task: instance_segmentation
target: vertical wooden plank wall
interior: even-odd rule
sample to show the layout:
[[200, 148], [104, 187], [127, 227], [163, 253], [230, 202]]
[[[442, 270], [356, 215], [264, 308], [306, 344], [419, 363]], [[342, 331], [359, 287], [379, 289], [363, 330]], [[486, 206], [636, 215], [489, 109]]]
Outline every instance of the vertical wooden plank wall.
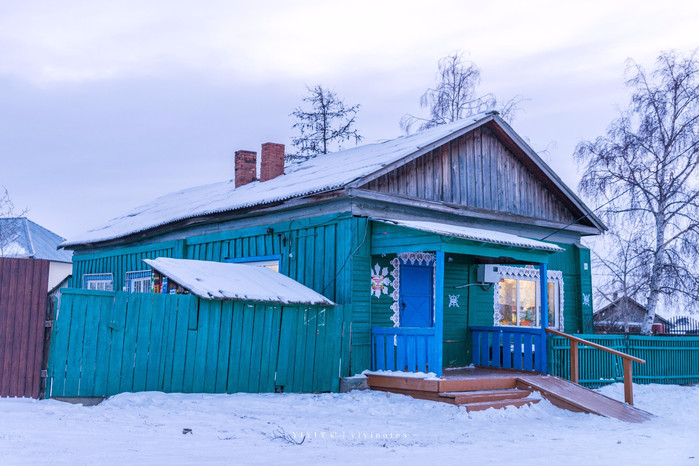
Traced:
[[0, 258], [0, 397], [27, 397], [38, 398], [41, 381], [41, 371], [44, 340], [44, 324], [46, 316], [48, 284], [49, 261], [29, 259], [7, 258]]
[[78, 252], [74, 257], [74, 283], [77, 288], [82, 287], [82, 276], [87, 273], [113, 273], [115, 290], [123, 289], [125, 272], [145, 268], [141, 259], [159, 257], [179, 257], [198, 260], [223, 261], [227, 259], [266, 256], [280, 256], [280, 272], [324, 295], [342, 306], [343, 312], [341, 327], [332, 337], [339, 340], [342, 351], [342, 366], [339, 372], [344, 376], [370, 368], [369, 296], [367, 275], [371, 232], [370, 222], [364, 218], [353, 217], [349, 212], [271, 224], [267, 226], [225, 231], [189, 237], [185, 240], [170, 241], [115, 250], [82, 254]]
[[76, 252], [73, 257], [73, 273], [72, 282], [74, 288], [82, 288], [84, 274], [112, 273], [114, 282], [114, 291], [123, 290], [125, 283], [125, 274], [131, 271], [148, 270], [147, 266], [143, 263], [143, 259], [153, 259], [159, 257], [177, 257], [178, 247], [178, 241], [170, 241], [151, 245], [111, 250], [103, 252], [83, 253]]
[[343, 307], [311, 307], [205, 300], [187, 295], [134, 294], [79, 290], [65, 290], [60, 313], [55, 323], [49, 365], [48, 397], [105, 396], [123, 392], [147, 391], [224, 393], [241, 392], [305, 392], [338, 391], [341, 354], [341, 335], [343, 319]]
[[480, 127], [368, 183], [364, 187], [376, 191], [465, 206], [477, 209], [514, 214], [567, 223], [576, 218], [555, 195], [486, 127]]

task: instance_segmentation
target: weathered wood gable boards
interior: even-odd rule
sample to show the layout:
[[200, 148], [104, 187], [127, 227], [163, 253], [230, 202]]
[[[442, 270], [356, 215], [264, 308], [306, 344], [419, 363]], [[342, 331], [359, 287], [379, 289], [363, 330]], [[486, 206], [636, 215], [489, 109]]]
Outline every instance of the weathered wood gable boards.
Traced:
[[362, 188], [384, 193], [462, 206], [477, 210], [512, 214], [567, 224], [576, 218], [557, 196], [547, 188], [541, 180], [501, 142], [488, 127], [479, 127], [367, 183]]

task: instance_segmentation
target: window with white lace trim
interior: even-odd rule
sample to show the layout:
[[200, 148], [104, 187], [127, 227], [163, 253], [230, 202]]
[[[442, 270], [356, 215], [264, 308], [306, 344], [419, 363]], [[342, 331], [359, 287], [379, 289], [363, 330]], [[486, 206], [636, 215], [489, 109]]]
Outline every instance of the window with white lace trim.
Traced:
[[[495, 324], [505, 326], [541, 327], [540, 305], [540, 291], [539, 280], [516, 278], [502, 278], [499, 283], [499, 301], [501, 319]], [[560, 292], [558, 282], [554, 280], [549, 280], [547, 285], [548, 303], [548, 326], [559, 328], [559, 314]]]
[[152, 281], [151, 276], [152, 274], [150, 270], [143, 270], [137, 271], [126, 272], [125, 281], [125, 291], [132, 293], [150, 293], [152, 290]]
[[83, 275], [83, 288], [89, 290], [113, 291], [113, 275], [110, 273], [103, 274], [87, 274]]

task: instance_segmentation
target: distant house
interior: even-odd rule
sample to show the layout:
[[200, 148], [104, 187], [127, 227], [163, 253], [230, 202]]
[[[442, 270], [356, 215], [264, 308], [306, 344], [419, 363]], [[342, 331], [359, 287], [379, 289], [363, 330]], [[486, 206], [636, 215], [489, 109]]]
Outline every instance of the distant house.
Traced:
[[[628, 334], [640, 334], [643, 320], [649, 311], [642, 305], [632, 298], [628, 297], [622, 297], [616, 299], [601, 309], [594, 313], [594, 329], [595, 333]], [[653, 323], [653, 333], [664, 333], [669, 327], [669, 321], [656, 313]]]
[[[341, 344], [338, 369], [316, 377], [347, 377], [370, 368], [428, 369], [441, 375], [443, 367], [465, 366], [474, 362], [474, 332], [503, 332], [530, 356], [532, 345], [521, 344], [536, 335], [536, 364], [544, 365], [546, 325], [568, 333], [592, 332], [592, 297], [590, 251], [581, 244], [581, 237], [603, 233], [605, 225], [496, 112], [487, 112], [408, 136], [328, 154], [285, 167], [283, 144], [262, 143], [259, 180], [256, 173], [257, 152], [236, 151], [234, 179], [186, 189], [163, 196], [64, 242], [61, 247], [73, 250], [73, 287], [93, 290], [178, 292], [149, 282], [154, 258], [240, 263], [270, 268], [302, 284], [337, 304], [342, 324], [332, 338]], [[325, 325], [304, 317], [307, 325]], [[316, 359], [330, 368], [335, 363]]]
[[72, 253], [56, 248], [64, 239], [24, 217], [14, 218], [0, 218], [0, 347], [4, 348], [4, 363], [0, 372], [0, 396], [23, 396], [37, 398], [43, 391], [41, 374], [45, 361], [45, 330], [50, 327], [53, 317], [50, 295], [57, 295], [60, 286], [67, 286], [72, 269]]
[[38, 260], [44, 260], [49, 262], [49, 273], [46, 292], [50, 291], [62, 283], [72, 274], [72, 252], [57, 248], [65, 239], [47, 229], [24, 217], [16, 217], [14, 218], [0, 218], [0, 257], [11, 258], [18, 258]]

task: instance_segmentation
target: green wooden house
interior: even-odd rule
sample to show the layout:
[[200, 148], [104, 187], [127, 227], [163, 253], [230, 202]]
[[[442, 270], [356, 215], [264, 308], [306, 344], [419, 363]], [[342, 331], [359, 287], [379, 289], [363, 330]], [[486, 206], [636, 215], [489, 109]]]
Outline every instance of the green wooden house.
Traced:
[[236, 151], [235, 178], [166, 195], [63, 243], [64, 248], [73, 250], [73, 283], [79, 288], [133, 292], [149, 291], [150, 269], [143, 259], [167, 258], [238, 263], [272, 268], [337, 303], [342, 315], [334, 334], [325, 336], [340, 344], [339, 361], [325, 361], [339, 369], [327, 377], [347, 377], [374, 368], [442, 373], [442, 368], [483, 364], [546, 371], [546, 325], [571, 333], [592, 333], [590, 253], [580, 242], [582, 236], [600, 234], [606, 227], [496, 112], [488, 112], [412, 135], [330, 154], [284, 167], [284, 146], [270, 143], [262, 144], [259, 180], [256, 171], [257, 153]]

